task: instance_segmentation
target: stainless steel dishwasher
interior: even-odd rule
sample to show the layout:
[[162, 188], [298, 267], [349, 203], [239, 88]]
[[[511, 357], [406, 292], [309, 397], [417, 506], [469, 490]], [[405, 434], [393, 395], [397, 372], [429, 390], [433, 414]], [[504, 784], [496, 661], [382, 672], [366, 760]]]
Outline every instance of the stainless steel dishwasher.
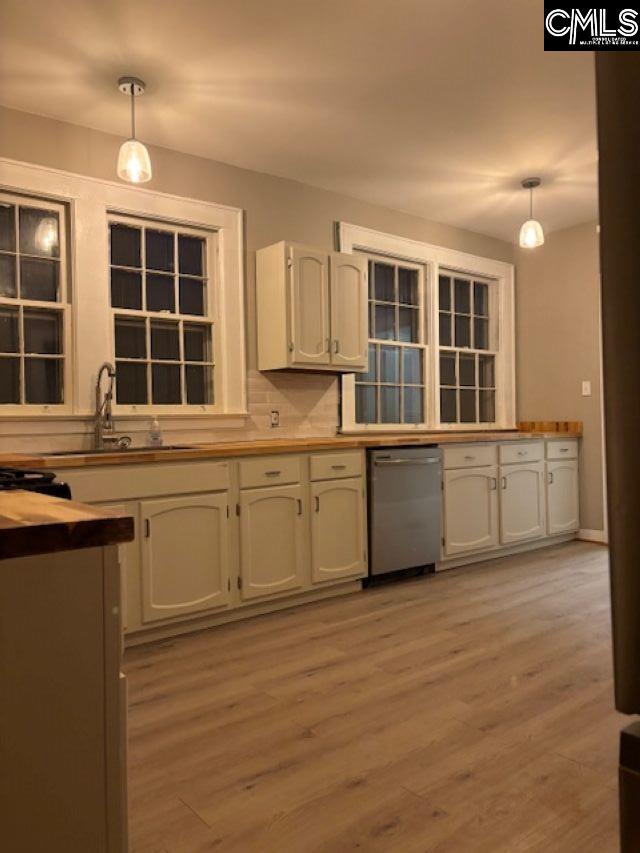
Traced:
[[369, 451], [368, 462], [369, 486], [369, 536], [370, 540], [369, 569], [370, 577], [403, 570], [430, 567], [439, 559], [442, 534], [441, 509], [441, 450], [436, 447], [408, 447], [403, 448]]

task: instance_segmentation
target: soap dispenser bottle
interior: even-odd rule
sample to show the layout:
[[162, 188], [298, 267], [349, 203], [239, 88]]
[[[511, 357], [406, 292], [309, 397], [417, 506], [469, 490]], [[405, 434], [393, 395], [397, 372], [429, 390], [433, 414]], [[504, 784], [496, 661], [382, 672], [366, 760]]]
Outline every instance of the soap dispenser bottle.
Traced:
[[163, 443], [163, 438], [161, 428], [157, 417], [154, 417], [151, 421], [148, 436], [148, 444], [152, 447], [160, 447]]

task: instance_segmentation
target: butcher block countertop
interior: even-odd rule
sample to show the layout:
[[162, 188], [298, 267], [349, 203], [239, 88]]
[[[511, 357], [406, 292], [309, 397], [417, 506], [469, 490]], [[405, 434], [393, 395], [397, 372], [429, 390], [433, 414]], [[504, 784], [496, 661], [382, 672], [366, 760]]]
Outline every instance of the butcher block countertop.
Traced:
[[105, 545], [130, 541], [134, 538], [133, 519], [128, 516], [75, 502], [30, 491], [8, 490], [0, 492], [0, 559], [29, 556]]
[[319, 451], [415, 445], [438, 445], [477, 442], [518, 441], [529, 439], [562, 438], [581, 438], [583, 426], [578, 422], [541, 422], [542, 429], [536, 429], [538, 423], [531, 423], [531, 429], [526, 430], [459, 432], [386, 433], [342, 435], [318, 438], [282, 439], [204, 443], [193, 444], [173, 449], [140, 448], [131, 450], [95, 453], [81, 452], [70, 455], [9, 453], [0, 454], [0, 467], [10, 467], [58, 470], [88, 466], [101, 466], [198, 459], [225, 458], [241, 456]]

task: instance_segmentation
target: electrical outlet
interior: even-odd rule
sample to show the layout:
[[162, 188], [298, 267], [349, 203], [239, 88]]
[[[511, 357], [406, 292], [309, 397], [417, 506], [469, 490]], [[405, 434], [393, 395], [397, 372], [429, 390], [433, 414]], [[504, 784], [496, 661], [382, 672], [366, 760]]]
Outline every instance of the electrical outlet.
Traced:
[[270, 425], [273, 429], [280, 426], [280, 414], [278, 410], [272, 410], [270, 414]]
[[591, 381], [587, 380], [582, 380], [582, 396], [588, 397], [592, 395]]

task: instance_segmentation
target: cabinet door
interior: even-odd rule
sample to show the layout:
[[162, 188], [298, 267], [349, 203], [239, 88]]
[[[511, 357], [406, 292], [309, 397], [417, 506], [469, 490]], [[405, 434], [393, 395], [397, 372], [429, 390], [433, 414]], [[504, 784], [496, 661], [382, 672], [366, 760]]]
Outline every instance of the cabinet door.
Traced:
[[549, 535], [571, 532], [579, 529], [579, 502], [578, 479], [578, 461], [547, 462], [547, 531]]
[[508, 544], [544, 536], [545, 530], [543, 461], [500, 468], [500, 497], [501, 543]]
[[331, 328], [331, 363], [336, 366], [353, 370], [366, 370], [368, 366], [368, 321], [367, 264], [365, 258], [351, 254], [333, 253], [330, 262], [330, 306]]
[[328, 255], [291, 246], [288, 261], [290, 281], [291, 364], [330, 364], [330, 358]]
[[498, 545], [498, 522], [497, 467], [492, 466], [446, 471], [444, 477], [444, 520], [445, 540], [444, 551], [446, 556], [487, 549]]
[[240, 545], [241, 595], [244, 600], [267, 596], [299, 588], [303, 584], [306, 548], [305, 534], [306, 520], [303, 514], [302, 486], [297, 485], [247, 490], [241, 491], [240, 504]]
[[361, 478], [312, 483], [311, 488], [312, 507], [311, 512], [311, 553], [312, 581], [315, 583], [365, 575], [366, 571], [364, 548], [364, 513], [363, 482]]
[[143, 619], [147, 622], [218, 608], [227, 604], [230, 597], [229, 587], [227, 493], [222, 493], [171, 499], [152, 499], [141, 502], [142, 534]]

